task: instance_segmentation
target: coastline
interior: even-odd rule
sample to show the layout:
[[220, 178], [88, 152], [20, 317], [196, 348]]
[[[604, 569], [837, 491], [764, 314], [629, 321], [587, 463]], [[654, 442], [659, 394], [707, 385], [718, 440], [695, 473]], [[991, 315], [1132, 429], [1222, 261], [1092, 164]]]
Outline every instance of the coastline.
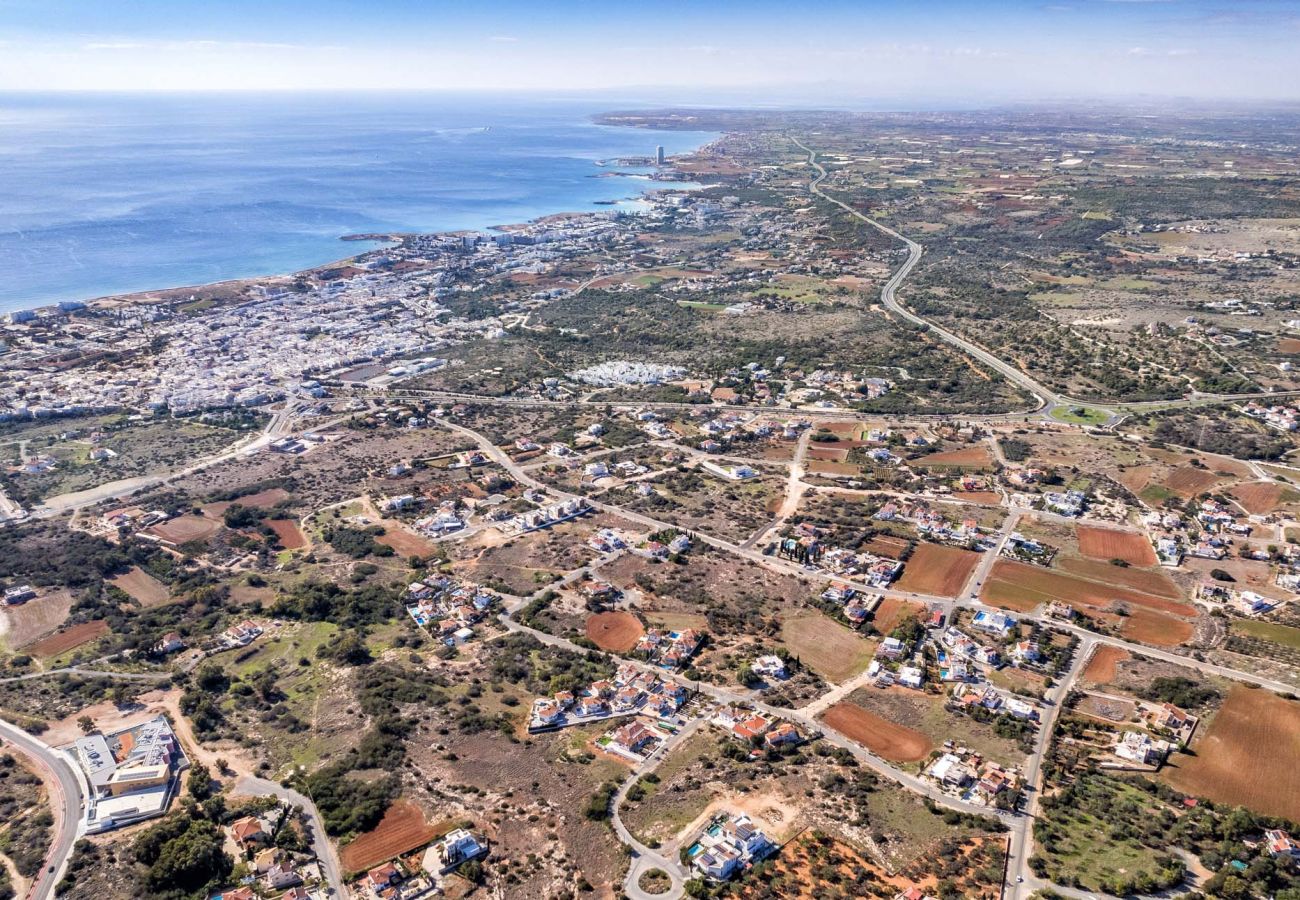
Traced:
[[[158, 302], [175, 303], [191, 300], [196, 292], [203, 292], [211, 300], [222, 302], [237, 300], [254, 286], [274, 287], [290, 285], [303, 279], [320, 279], [332, 272], [363, 261], [371, 254], [418, 237], [464, 235], [488, 232], [505, 233], [539, 223], [605, 215], [626, 203], [642, 203], [649, 194], [675, 190], [690, 190], [708, 186], [692, 180], [703, 172], [682, 171], [679, 164], [708, 155], [725, 134], [715, 134], [706, 142], [685, 152], [673, 154], [659, 170], [678, 174], [681, 178], [660, 180], [649, 174], [611, 170], [591, 173], [590, 178], [622, 177], [642, 188], [635, 195], [617, 199], [588, 201], [595, 209], [548, 212], [522, 221], [465, 229], [360, 232], [338, 235], [336, 241], [374, 244], [358, 252], [338, 257], [304, 268], [201, 282], [90, 296], [1, 310], [0, 317], [16, 313], [49, 313], [67, 304], [99, 309]], [[594, 114], [587, 119], [590, 123], [609, 128], [631, 127], [601, 121], [602, 114]], [[605, 167], [612, 160], [603, 159], [592, 161], [593, 167]]]

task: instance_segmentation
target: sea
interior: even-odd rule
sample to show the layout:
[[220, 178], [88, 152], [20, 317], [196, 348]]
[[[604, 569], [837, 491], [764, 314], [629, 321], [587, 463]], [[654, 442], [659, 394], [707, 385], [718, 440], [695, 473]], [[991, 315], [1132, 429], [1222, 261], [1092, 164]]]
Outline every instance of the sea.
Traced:
[[[597, 165], [616, 158], [691, 151], [717, 137], [711, 133], [600, 126], [591, 121], [595, 113], [628, 106], [607, 99], [428, 94], [288, 95], [282, 94], [0, 95], [0, 312], [124, 293], [297, 271], [359, 253], [367, 245], [340, 241], [346, 234], [480, 230], [560, 212], [638, 208], [641, 193], [656, 186], [643, 170]], [[616, 170], [637, 177], [609, 177]]]

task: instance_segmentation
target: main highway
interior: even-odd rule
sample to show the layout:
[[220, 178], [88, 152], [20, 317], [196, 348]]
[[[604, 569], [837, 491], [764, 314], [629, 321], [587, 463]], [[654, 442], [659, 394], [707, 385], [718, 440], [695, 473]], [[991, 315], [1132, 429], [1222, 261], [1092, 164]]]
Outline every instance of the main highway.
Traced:
[[68, 760], [59, 752], [25, 731], [8, 722], [0, 720], [0, 736], [5, 744], [27, 758], [42, 775], [42, 780], [50, 794], [49, 801], [54, 820], [54, 837], [43, 866], [32, 882], [28, 895], [33, 900], [44, 900], [55, 897], [55, 889], [63, 875], [74, 845], [80, 834], [84, 796], [82, 783]]

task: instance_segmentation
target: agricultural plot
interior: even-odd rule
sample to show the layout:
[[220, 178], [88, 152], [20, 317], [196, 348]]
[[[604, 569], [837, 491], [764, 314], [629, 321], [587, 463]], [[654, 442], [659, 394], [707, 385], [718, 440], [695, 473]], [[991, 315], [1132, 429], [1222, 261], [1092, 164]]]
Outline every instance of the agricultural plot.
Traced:
[[937, 468], [966, 471], [972, 471], [991, 468], [993, 461], [986, 446], [977, 446], [938, 452], [926, 455], [910, 462], [911, 466], [918, 468]]
[[980, 560], [980, 553], [944, 545], [929, 543], [919, 543], [907, 562], [902, 576], [896, 585], [902, 591], [956, 598]]
[[203, 514], [212, 518], [221, 518], [230, 507], [237, 505], [247, 508], [269, 509], [289, 499], [290, 495], [288, 491], [282, 488], [268, 488], [260, 491], [240, 496], [233, 499], [206, 504], [200, 508]]
[[444, 835], [455, 826], [450, 822], [428, 823], [422, 808], [408, 799], [399, 799], [390, 806], [374, 829], [361, 834], [340, 849], [339, 855], [344, 871], [348, 873], [360, 873], [386, 861], [421, 848]]
[[30, 646], [29, 651], [36, 656], [45, 657], [55, 657], [88, 643], [108, 633], [110, 629], [108, 623], [102, 620], [96, 620], [72, 626], [56, 633]]
[[1082, 680], [1099, 685], [1108, 684], [1115, 680], [1119, 663], [1130, 658], [1128, 652], [1121, 648], [1102, 644], [1097, 646], [1081, 674]]
[[220, 521], [193, 515], [183, 515], [150, 527], [144, 532], [165, 542], [178, 546], [192, 542], [206, 540], [214, 535], [223, 527]]
[[1259, 813], [1281, 816], [1300, 822], [1300, 768], [1294, 763], [1300, 756], [1300, 702], [1285, 699], [1264, 690], [1237, 685], [1230, 693], [1208, 727], [1193, 742], [1196, 755], [1175, 754], [1161, 773], [1161, 777], [1179, 790], [1219, 802], [1243, 805]]
[[[1197, 615], [1194, 606], [1126, 587], [1007, 560], [999, 560], [994, 566], [981, 594], [983, 600], [989, 604], [1023, 612], [1031, 611], [1040, 605], [1055, 600], [1072, 605], [1093, 616], [1113, 623], [1120, 622], [1123, 636], [1161, 646], [1173, 646], [1189, 639], [1195, 631], [1192, 623], [1183, 618]], [[1118, 573], [1117, 580], [1132, 580], [1132, 574], [1143, 576], [1156, 574], [1100, 564]]]
[[306, 537], [295, 520], [289, 519], [272, 519], [265, 522], [274, 531], [281, 546], [287, 550], [294, 550], [306, 547], [308, 542]]
[[786, 646], [799, 661], [829, 681], [838, 683], [864, 670], [870, 663], [876, 645], [821, 613], [813, 611], [789, 616], [782, 622], [781, 637]]
[[149, 608], [167, 603], [171, 598], [171, 593], [163, 583], [137, 566], [124, 573], [109, 579], [111, 584], [125, 592], [142, 607]]
[[585, 627], [585, 635], [603, 650], [619, 653], [627, 652], [633, 648], [645, 631], [635, 616], [625, 611], [612, 611], [595, 614], [588, 618]]
[[896, 686], [883, 689], [872, 686], [860, 688], [849, 696], [848, 701], [872, 715], [923, 736], [931, 747], [937, 747], [950, 740], [959, 745], [968, 747], [1001, 764], [1011, 766], [1022, 762], [1027, 751], [1014, 738], [1001, 736], [991, 723], [981, 722], [969, 716], [946, 709], [943, 695]]
[[1077, 536], [1080, 552], [1087, 557], [1099, 560], [1107, 560], [1118, 559], [1135, 566], [1155, 566], [1158, 562], [1150, 542], [1145, 536], [1139, 533], [1079, 525], [1077, 529]]
[[0, 636], [8, 647], [15, 649], [25, 647], [56, 631], [67, 618], [74, 601], [71, 592], [65, 589], [56, 589], [17, 606], [7, 606], [0, 610], [4, 626]]
[[917, 762], [926, 759], [934, 747], [929, 738], [917, 731], [892, 722], [849, 701], [843, 701], [831, 707], [821, 719], [825, 724], [887, 760], [898, 763]]

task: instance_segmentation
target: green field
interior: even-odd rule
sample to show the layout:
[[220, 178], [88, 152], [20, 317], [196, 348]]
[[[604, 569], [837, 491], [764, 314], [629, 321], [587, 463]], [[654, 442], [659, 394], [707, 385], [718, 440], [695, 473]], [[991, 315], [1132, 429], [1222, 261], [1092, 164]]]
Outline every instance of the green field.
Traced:
[[1072, 406], [1067, 408], [1056, 408], [1051, 411], [1051, 417], [1057, 421], [1074, 424], [1097, 425], [1103, 424], [1110, 418], [1110, 414], [1104, 410], [1091, 407]]
[[1293, 627], [1271, 622], [1254, 620], [1234, 620], [1231, 625], [1233, 631], [1246, 635], [1275, 643], [1295, 649], [1300, 651], [1300, 629]]
[[814, 612], [785, 619], [782, 628], [782, 639], [791, 652], [804, 664], [831, 682], [839, 682], [859, 673], [869, 665], [875, 650], [875, 644], [821, 613]]

